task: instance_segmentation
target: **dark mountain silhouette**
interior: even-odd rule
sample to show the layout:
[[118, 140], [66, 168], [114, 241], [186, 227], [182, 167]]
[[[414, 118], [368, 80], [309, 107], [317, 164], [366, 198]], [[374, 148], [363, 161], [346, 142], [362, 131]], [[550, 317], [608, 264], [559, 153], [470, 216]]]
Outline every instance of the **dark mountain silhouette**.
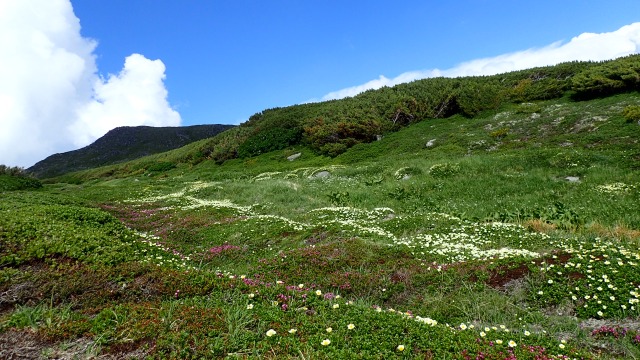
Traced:
[[58, 176], [66, 173], [129, 161], [137, 158], [178, 148], [195, 141], [215, 136], [219, 133], [233, 127], [232, 125], [200, 125], [181, 127], [151, 127], [147, 126], [127, 127], [119, 127], [112, 130], [86, 147], [76, 150], [52, 155], [30, 167], [26, 171], [40, 178], [48, 178]]

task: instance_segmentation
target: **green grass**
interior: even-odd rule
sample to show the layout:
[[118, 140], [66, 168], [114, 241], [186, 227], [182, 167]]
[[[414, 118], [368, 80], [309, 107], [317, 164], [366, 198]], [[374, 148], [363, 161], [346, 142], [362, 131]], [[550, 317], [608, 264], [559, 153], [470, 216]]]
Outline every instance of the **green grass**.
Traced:
[[[16, 331], [36, 333], [45, 357], [82, 338], [89, 342], [91, 353], [154, 358], [358, 358], [505, 359], [551, 359], [560, 354], [570, 358], [605, 359], [640, 358], [640, 252], [640, 192], [638, 124], [625, 122], [621, 109], [640, 102], [638, 93], [580, 102], [563, 99], [529, 105], [512, 105], [472, 119], [459, 117], [422, 121], [370, 144], [359, 144], [334, 159], [318, 156], [301, 146], [217, 165], [208, 162], [148, 172], [139, 164], [166, 161], [189, 151], [184, 149], [116, 167], [92, 170], [33, 191], [0, 192], [0, 338]], [[285, 159], [297, 151], [303, 154], [296, 162]], [[329, 178], [314, 176], [328, 170]]]

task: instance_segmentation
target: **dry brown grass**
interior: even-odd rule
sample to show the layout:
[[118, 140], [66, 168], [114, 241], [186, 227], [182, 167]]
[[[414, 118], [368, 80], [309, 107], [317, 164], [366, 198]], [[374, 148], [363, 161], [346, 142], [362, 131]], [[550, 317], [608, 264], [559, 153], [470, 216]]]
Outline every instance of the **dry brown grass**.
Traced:
[[548, 223], [542, 220], [538, 219], [531, 219], [523, 222], [521, 225], [528, 229], [540, 233], [548, 233], [556, 231], [557, 229], [556, 225]]
[[616, 225], [612, 227], [608, 227], [596, 222], [586, 225], [586, 231], [602, 237], [608, 237], [623, 240], [637, 241], [640, 240], [640, 230], [631, 229], [624, 225]]

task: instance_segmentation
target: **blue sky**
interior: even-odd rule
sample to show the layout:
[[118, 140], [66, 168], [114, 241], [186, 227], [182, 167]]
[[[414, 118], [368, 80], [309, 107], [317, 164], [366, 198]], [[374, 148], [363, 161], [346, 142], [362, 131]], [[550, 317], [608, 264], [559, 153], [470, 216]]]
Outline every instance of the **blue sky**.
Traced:
[[604, 60], [640, 52], [640, 0], [544, 0], [532, 2], [508, 0], [425, 1], [199, 0], [0, 0], [0, 129], [0, 164], [28, 167], [50, 155], [84, 147], [117, 126], [173, 126], [220, 123], [239, 124], [255, 113], [268, 108], [353, 96], [364, 90], [435, 76], [486, 75], [574, 60]]
[[76, 16], [81, 19], [82, 35], [97, 40], [98, 67], [101, 73], [117, 73], [122, 67], [123, 59], [131, 53], [139, 53], [151, 59], [161, 59], [167, 67], [165, 83], [169, 92], [169, 101], [181, 113], [183, 124], [216, 123], [239, 123], [262, 109], [299, 103], [320, 98], [329, 92], [364, 83], [381, 75], [392, 77], [411, 70], [446, 69], [465, 61], [546, 46], [557, 41], [567, 41], [584, 32], [600, 33], [613, 31], [623, 26], [640, 20], [640, 1], [587, 1], [563, 0], [526, 2], [477, 0], [459, 1], [299, 1], [111, 0], [72, 0]]

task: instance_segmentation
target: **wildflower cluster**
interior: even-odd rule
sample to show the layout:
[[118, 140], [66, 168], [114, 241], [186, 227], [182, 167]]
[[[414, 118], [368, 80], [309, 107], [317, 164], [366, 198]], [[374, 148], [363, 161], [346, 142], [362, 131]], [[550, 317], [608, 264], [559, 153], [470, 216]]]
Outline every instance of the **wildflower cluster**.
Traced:
[[169, 248], [163, 245], [158, 241], [162, 240], [158, 236], [150, 234], [144, 232], [134, 231], [135, 234], [140, 237], [139, 244], [143, 246], [139, 249], [134, 250], [134, 254], [140, 257], [140, 262], [147, 262], [155, 264], [159, 266], [165, 266], [170, 268], [187, 269], [194, 268], [187, 263], [192, 259], [188, 256], [186, 256], [175, 250]]
[[636, 186], [620, 182], [605, 184], [596, 186], [595, 191], [605, 194], [618, 194], [630, 192], [636, 189]]
[[536, 293], [539, 300], [555, 302], [567, 295], [574, 304], [576, 313], [582, 317], [615, 318], [639, 315], [640, 291], [640, 272], [637, 267], [640, 263], [640, 252], [626, 249], [616, 244], [597, 238], [593, 243], [580, 244], [577, 249], [568, 249], [572, 254], [561, 259], [556, 255], [540, 265], [539, 271], [544, 274], [547, 280]]
[[417, 258], [426, 261], [437, 261], [447, 263], [460, 262], [472, 260], [484, 260], [494, 258], [502, 259], [516, 257], [538, 257], [539, 253], [527, 249], [510, 247], [510, 246], [527, 247], [531, 248], [543, 242], [548, 236], [544, 234], [530, 232], [518, 225], [500, 223], [478, 224], [465, 224], [460, 222], [458, 226], [452, 228], [447, 232], [436, 232], [429, 234], [420, 234], [413, 237], [409, 237], [394, 241], [395, 245], [407, 246]]

